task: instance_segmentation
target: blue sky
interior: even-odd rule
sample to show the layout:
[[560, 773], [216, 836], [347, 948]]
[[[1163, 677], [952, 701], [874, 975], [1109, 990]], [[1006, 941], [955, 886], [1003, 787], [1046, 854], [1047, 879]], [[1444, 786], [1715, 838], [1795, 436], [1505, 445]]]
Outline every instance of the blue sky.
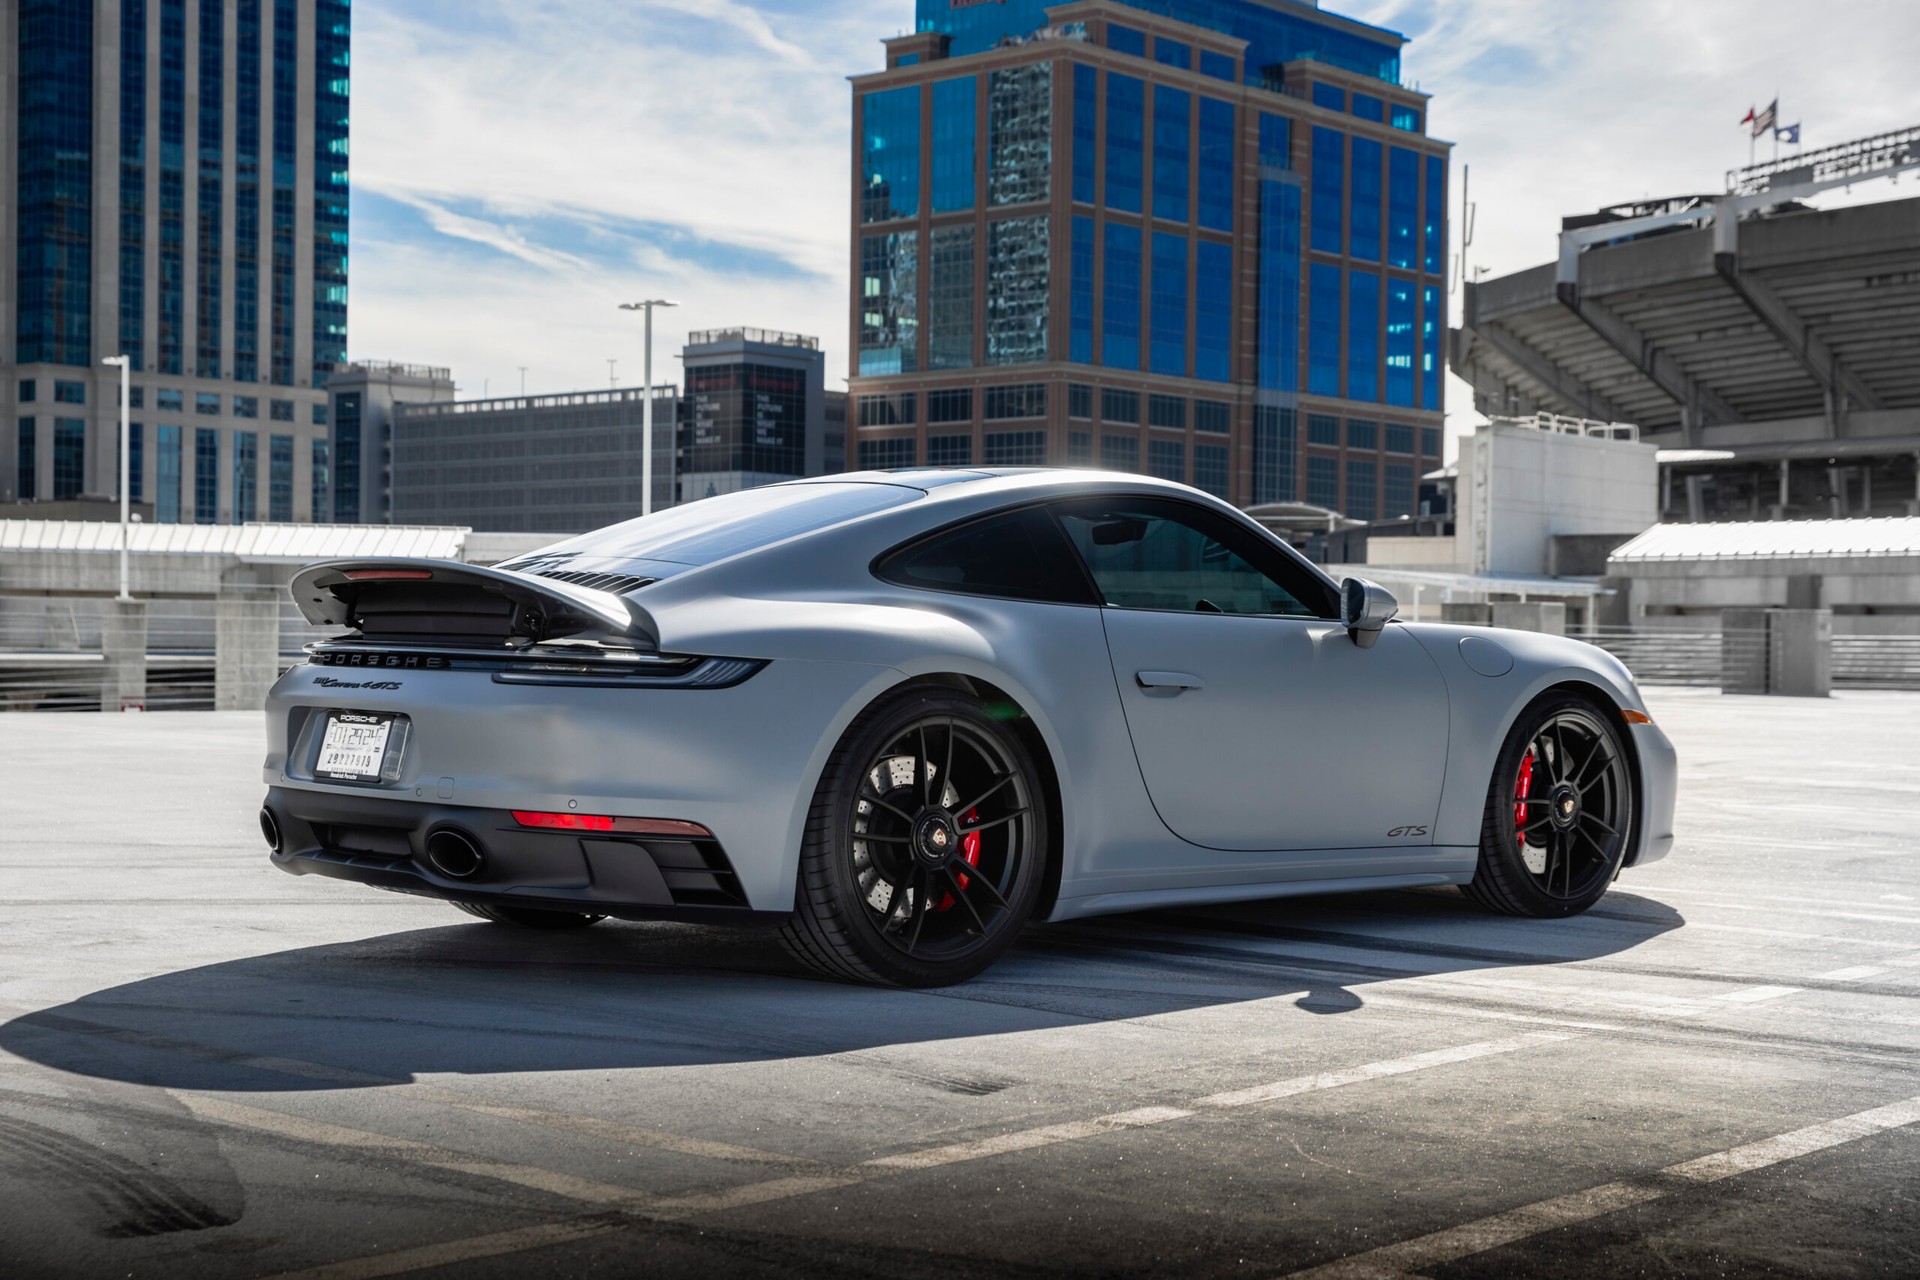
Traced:
[[[451, 365], [464, 396], [518, 391], [549, 392], [607, 385], [610, 356], [623, 386], [640, 380], [639, 324], [618, 302], [663, 295], [685, 304], [657, 319], [655, 379], [678, 381], [677, 351], [686, 330], [744, 324], [819, 335], [833, 387], [847, 372], [851, 97], [845, 76], [879, 68], [881, 38], [912, 28], [912, 0], [778, 0], [359, 0], [354, 9], [352, 356]], [[1324, 7], [1411, 35], [1403, 74], [1434, 97], [1429, 130], [1454, 142], [1454, 184], [1467, 163], [1479, 212], [1472, 262], [1500, 273], [1549, 260], [1560, 215], [1647, 196], [1715, 190], [1748, 153], [1739, 116], [1779, 95], [1784, 122], [1801, 121], [1809, 148], [1919, 122], [1920, 5], [1908, 0], [1847, 0], [1822, 7], [1788, 0], [1332, 0]], [[1472, 419], [1466, 389], [1452, 384], [1450, 418], [1458, 429]], [[1907, 192], [1871, 183], [1846, 199], [1883, 199]]]

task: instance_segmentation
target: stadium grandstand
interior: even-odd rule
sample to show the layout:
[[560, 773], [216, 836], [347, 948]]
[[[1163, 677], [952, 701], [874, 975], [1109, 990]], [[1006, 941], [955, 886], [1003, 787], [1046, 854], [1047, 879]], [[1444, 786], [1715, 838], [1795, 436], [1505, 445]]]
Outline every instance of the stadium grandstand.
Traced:
[[1450, 362], [1486, 415], [1562, 414], [1637, 424], [1641, 439], [1660, 446], [1661, 520], [1691, 522], [1920, 515], [1920, 199], [1896, 199], [1823, 211], [1804, 203], [1820, 191], [1920, 172], [1920, 126], [1732, 172], [1725, 192], [1643, 202], [1563, 219], [1558, 261], [1465, 286], [1464, 324], [1450, 335]]

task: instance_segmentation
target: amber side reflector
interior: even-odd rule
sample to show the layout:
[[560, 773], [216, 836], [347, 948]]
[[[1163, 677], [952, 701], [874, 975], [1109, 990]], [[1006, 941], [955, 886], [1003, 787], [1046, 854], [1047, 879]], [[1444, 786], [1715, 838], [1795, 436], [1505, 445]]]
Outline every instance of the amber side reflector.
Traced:
[[1621, 713], [1623, 720], [1630, 724], [1652, 724], [1651, 717], [1641, 712], [1633, 710], [1623, 710]]
[[712, 839], [712, 831], [699, 824], [677, 820], [529, 811], [512, 811], [515, 821], [524, 827], [560, 830], [578, 830], [685, 839]]
[[428, 580], [434, 576], [431, 570], [385, 569], [347, 570], [344, 576], [351, 581], [408, 580]]

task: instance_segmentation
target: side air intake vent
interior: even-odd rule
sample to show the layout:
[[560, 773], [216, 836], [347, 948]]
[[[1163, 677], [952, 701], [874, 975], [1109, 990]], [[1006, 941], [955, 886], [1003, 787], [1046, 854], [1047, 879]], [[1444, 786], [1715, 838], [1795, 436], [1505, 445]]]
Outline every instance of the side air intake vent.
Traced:
[[536, 576], [616, 594], [623, 594], [656, 582], [657, 578], [573, 570], [549, 570], [540, 572]]

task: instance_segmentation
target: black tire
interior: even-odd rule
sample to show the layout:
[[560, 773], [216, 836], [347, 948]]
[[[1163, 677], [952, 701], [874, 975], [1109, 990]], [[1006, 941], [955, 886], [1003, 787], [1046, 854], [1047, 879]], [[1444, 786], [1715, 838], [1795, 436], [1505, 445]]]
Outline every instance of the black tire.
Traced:
[[1487, 795], [1476, 873], [1463, 892], [1482, 907], [1502, 913], [1538, 918], [1568, 917], [1586, 911], [1606, 893], [1631, 845], [1634, 808], [1634, 771], [1616, 714], [1591, 700], [1569, 691], [1545, 694], [1520, 714], [1497, 759]]
[[565, 911], [453, 901], [452, 905], [461, 911], [492, 923], [522, 928], [545, 930], [565, 930], [591, 926], [606, 918], [601, 915]]
[[850, 725], [827, 763], [810, 809], [801, 852], [795, 914], [779, 933], [788, 950], [807, 967], [835, 979], [907, 987], [933, 987], [961, 982], [982, 972], [1005, 952], [1034, 911], [1048, 858], [1047, 802], [1040, 773], [1022, 739], [972, 695], [945, 687], [915, 686], [885, 696]]

